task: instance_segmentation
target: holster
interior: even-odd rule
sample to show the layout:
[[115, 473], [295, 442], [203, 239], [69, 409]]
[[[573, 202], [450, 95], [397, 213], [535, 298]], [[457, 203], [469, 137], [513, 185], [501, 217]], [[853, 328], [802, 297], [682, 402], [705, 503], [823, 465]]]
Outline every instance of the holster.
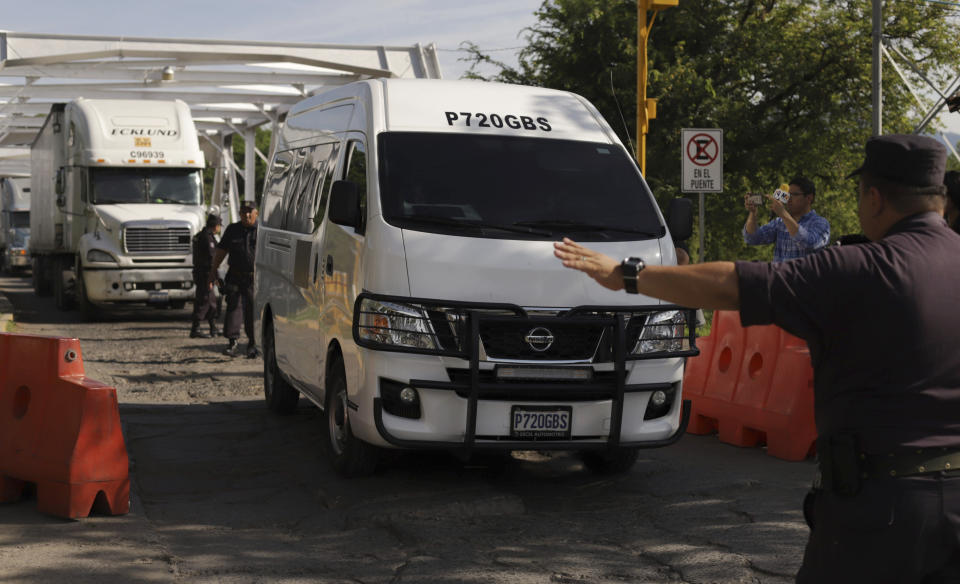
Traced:
[[818, 438], [817, 443], [817, 453], [821, 478], [821, 488], [842, 496], [852, 496], [857, 494], [861, 488], [863, 470], [856, 435], [842, 433]]

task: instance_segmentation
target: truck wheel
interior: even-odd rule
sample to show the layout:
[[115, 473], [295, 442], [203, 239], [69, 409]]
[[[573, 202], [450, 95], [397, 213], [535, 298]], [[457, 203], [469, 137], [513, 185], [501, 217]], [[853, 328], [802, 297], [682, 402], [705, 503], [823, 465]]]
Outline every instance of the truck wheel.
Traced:
[[324, 414], [326, 421], [326, 430], [324, 434], [327, 451], [334, 469], [343, 477], [352, 477], [370, 475], [375, 469], [378, 456], [377, 448], [355, 437], [352, 432], [350, 425], [346, 380], [342, 362], [338, 362], [333, 365], [332, 371], [327, 383]]
[[586, 468], [595, 473], [607, 475], [625, 473], [631, 469], [639, 457], [639, 449], [635, 448], [618, 448], [611, 450], [583, 451], [580, 456]]
[[86, 321], [93, 321], [98, 320], [99, 312], [96, 306], [89, 301], [87, 294], [82, 271], [78, 269], [76, 277], [75, 289], [76, 291], [76, 303], [81, 315], [82, 319]]
[[289, 414], [295, 412], [299, 399], [299, 392], [284, 379], [279, 370], [276, 360], [275, 344], [272, 323], [268, 321], [264, 326], [263, 339], [264, 385], [265, 402], [270, 410], [280, 414]]
[[63, 311], [69, 310], [73, 307], [74, 299], [64, 280], [64, 270], [72, 268], [72, 261], [69, 265], [61, 259], [57, 259], [53, 261], [53, 280], [52, 284], [55, 301], [57, 308]]
[[49, 296], [51, 292], [51, 283], [48, 277], [47, 271], [47, 262], [41, 257], [35, 257], [33, 261], [32, 272], [32, 283], [36, 295], [42, 297]]

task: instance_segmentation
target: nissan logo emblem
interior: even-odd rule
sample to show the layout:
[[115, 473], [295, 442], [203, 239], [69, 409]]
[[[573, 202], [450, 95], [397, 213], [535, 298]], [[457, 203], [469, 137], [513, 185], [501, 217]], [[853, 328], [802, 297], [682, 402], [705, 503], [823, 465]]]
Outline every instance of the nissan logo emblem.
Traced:
[[533, 350], [539, 352], [547, 351], [551, 347], [555, 340], [554, 335], [547, 329], [543, 327], [536, 327], [528, 332], [524, 339]]

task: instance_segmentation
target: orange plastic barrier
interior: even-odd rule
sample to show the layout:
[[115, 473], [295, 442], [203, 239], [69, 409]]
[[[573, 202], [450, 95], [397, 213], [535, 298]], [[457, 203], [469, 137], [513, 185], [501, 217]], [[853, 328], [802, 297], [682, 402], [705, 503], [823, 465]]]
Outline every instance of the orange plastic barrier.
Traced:
[[689, 360], [684, 379], [684, 396], [692, 401], [691, 421], [687, 432], [705, 434], [716, 430], [721, 441], [740, 446], [767, 445], [768, 454], [788, 460], [803, 460], [813, 452], [816, 435], [813, 412], [813, 373], [805, 342], [774, 326], [740, 327], [738, 313], [729, 311], [717, 311], [714, 315], [714, 326], [711, 334], [697, 342], [715, 345], [705, 378], [702, 370], [703, 362], [691, 366], [695, 359]]
[[11, 334], [0, 334], [0, 502], [10, 502], [20, 498], [28, 484], [36, 485], [37, 508], [42, 512], [66, 518], [86, 517], [93, 509], [115, 515], [129, 512], [129, 461], [122, 434], [115, 389], [85, 377], [79, 341], [75, 339]]
[[715, 420], [698, 415], [696, 397], [702, 397], [706, 384], [714, 349], [714, 339], [711, 335], [697, 339], [697, 346], [700, 350], [700, 354], [687, 360], [684, 374], [683, 395], [685, 399], [691, 399], [691, 414], [687, 429], [687, 433], [698, 434], [709, 434], [717, 431]]

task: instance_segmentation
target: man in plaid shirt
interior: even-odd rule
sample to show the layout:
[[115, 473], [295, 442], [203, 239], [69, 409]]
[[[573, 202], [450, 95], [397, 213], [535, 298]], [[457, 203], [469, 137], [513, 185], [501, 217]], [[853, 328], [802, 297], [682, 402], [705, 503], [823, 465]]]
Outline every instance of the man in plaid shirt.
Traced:
[[778, 262], [803, 257], [824, 247], [830, 242], [830, 223], [811, 209], [815, 195], [815, 187], [811, 181], [803, 177], [797, 177], [789, 182], [789, 200], [784, 204], [769, 195], [765, 195], [770, 202], [770, 208], [777, 217], [764, 225], [758, 227], [757, 214], [759, 206], [750, 202], [748, 194], [744, 196], [745, 206], [749, 213], [743, 232], [744, 241], [750, 245], [775, 244], [773, 261]]

